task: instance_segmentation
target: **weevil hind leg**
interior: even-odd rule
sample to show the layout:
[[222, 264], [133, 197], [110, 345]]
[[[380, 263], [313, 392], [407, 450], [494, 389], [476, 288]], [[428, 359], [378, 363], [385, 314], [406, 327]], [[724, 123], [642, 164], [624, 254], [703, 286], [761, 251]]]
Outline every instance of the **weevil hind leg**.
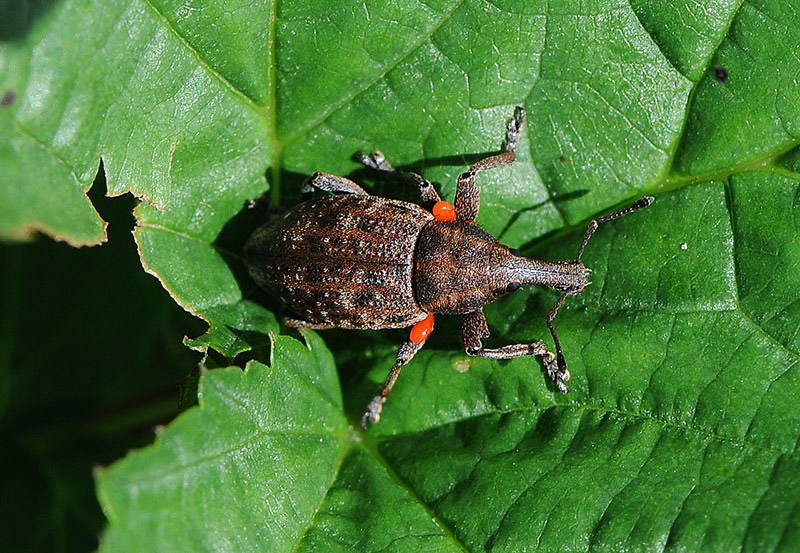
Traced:
[[385, 157], [383, 153], [379, 151], [374, 151], [368, 155], [360, 151], [356, 156], [356, 159], [369, 168], [376, 170], [383, 174], [386, 178], [396, 183], [404, 185], [410, 185], [416, 187], [424, 204], [429, 207], [442, 200], [432, 183], [418, 174], [409, 172], [404, 172], [395, 170]]
[[354, 182], [346, 178], [322, 172], [315, 172], [304, 184], [301, 191], [302, 198], [307, 199], [313, 192], [314, 188], [334, 193], [347, 193], [359, 195], [368, 195], [367, 192]]
[[425, 341], [418, 343], [410, 341], [406, 341], [400, 348], [397, 354], [395, 363], [388, 375], [379, 393], [375, 395], [368, 405], [364, 414], [360, 420], [360, 426], [366, 430], [370, 424], [378, 423], [385, 402], [395, 383], [403, 366], [410, 362], [411, 360], [423, 346]]
[[475, 182], [475, 175], [481, 171], [512, 164], [516, 159], [516, 150], [519, 138], [526, 116], [525, 109], [518, 105], [515, 110], [514, 115], [507, 125], [503, 152], [483, 159], [470, 166], [468, 170], [459, 176], [454, 204], [457, 218], [459, 220], [473, 222], [477, 217], [480, 206], [480, 191]]
[[545, 343], [541, 341], [507, 345], [499, 348], [491, 349], [483, 348], [482, 339], [488, 337], [489, 333], [485, 317], [482, 311], [477, 311], [463, 316], [461, 327], [462, 340], [465, 350], [468, 355], [500, 360], [509, 359], [531, 355], [541, 357], [547, 375], [561, 393], [568, 393], [569, 389], [565, 383], [570, 377], [568, 370], [557, 363], [557, 356], [550, 351]]

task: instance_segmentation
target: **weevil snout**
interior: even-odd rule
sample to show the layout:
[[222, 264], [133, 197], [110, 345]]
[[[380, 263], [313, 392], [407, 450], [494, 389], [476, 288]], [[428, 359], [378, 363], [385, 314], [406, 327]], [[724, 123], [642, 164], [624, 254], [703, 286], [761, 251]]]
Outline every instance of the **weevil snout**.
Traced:
[[579, 294], [589, 282], [589, 270], [578, 260], [574, 260], [555, 262], [544, 261], [518, 256], [512, 249], [509, 253], [500, 263], [504, 277], [511, 283], [519, 283], [512, 288], [517, 289], [521, 285], [529, 285], [546, 286], [570, 295]]
[[589, 284], [589, 276], [590, 270], [583, 265], [581, 261], [567, 261], [561, 263], [562, 276], [564, 276], [564, 283], [553, 287], [557, 290], [562, 291], [569, 295], [573, 295], [581, 293], [585, 287]]

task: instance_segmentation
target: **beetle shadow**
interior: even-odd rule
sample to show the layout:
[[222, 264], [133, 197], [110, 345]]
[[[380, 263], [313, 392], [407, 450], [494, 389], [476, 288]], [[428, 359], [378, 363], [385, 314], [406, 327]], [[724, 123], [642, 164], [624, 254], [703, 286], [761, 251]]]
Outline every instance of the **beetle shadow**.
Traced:
[[[582, 197], [589, 193], [589, 189], [582, 189], [555, 196], [532, 205], [515, 210], [514, 214], [511, 216], [496, 237], [501, 242], [503, 238], [518, 221], [523, 215], [540, 209], [549, 203], [557, 204]], [[554, 230], [536, 238], [535, 240], [540, 241], [560, 231]], [[530, 246], [532, 242], [528, 242], [524, 247]]]
[[[471, 153], [424, 158], [407, 164], [393, 166], [395, 169], [401, 172], [412, 172], [424, 175], [425, 170], [431, 167], [463, 167], [465, 171], [467, 167], [481, 160], [501, 152], [485, 152], [481, 153]], [[353, 175], [362, 176], [367, 175], [378, 176], [379, 172], [374, 169], [364, 166], [354, 170]], [[358, 152], [351, 158], [355, 161], [358, 161]]]
[[[231, 268], [242, 290], [249, 289], [249, 283], [254, 285], [244, 266], [243, 259], [243, 248], [247, 239], [256, 229], [301, 200], [298, 192], [296, 202], [291, 203], [287, 206], [277, 206], [270, 203], [267, 189], [262, 196], [243, 202], [240, 209], [222, 228], [212, 244]], [[309, 176], [282, 170], [281, 175], [281, 182], [299, 191], [303, 183]], [[271, 174], [267, 172], [267, 183], [273, 187]]]

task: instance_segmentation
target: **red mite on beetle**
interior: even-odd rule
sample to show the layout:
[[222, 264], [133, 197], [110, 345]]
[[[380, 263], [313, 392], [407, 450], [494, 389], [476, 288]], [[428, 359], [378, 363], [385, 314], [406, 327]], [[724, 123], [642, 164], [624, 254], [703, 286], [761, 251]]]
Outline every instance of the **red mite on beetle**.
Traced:
[[[383, 406], [401, 370], [423, 346], [433, 329], [435, 314], [462, 314], [461, 337], [467, 355], [496, 359], [507, 359], [530, 355], [539, 356], [550, 379], [562, 394], [570, 391], [565, 383], [570, 377], [553, 320], [566, 297], [580, 293], [588, 283], [589, 271], [580, 260], [587, 243], [599, 225], [651, 205], [653, 197], [644, 197], [628, 207], [590, 222], [575, 260], [552, 262], [529, 259], [505, 246], [474, 223], [480, 206], [479, 189], [474, 182], [476, 173], [514, 163], [519, 135], [525, 120], [525, 110], [518, 106], [506, 129], [505, 151], [478, 161], [459, 177], [454, 205], [442, 200], [430, 182], [417, 174], [396, 172], [380, 151], [358, 156], [361, 162], [397, 182], [417, 186], [425, 209], [415, 204], [369, 195], [352, 180], [318, 171], [304, 184], [304, 195], [316, 188], [333, 194], [307, 200], [253, 232], [244, 248], [246, 265], [254, 281], [286, 305], [286, 324], [292, 327], [370, 329], [412, 327], [408, 341], [402, 344], [384, 385], [368, 406], [360, 422], [363, 429], [379, 420]], [[494, 349], [483, 348], [482, 340], [490, 335], [482, 307], [526, 284], [544, 286], [563, 292], [545, 318], [554, 341], [555, 355], [543, 341], [507, 345]]]

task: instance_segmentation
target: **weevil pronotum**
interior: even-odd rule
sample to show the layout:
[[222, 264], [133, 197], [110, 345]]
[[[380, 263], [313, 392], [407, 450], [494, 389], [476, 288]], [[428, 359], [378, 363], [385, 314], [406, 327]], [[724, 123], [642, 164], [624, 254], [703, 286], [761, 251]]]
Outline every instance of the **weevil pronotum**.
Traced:
[[[589, 270], [580, 262], [584, 249], [598, 226], [651, 204], [654, 198], [644, 197], [628, 207], [590, 222], [574, 260], [555, 262], [532, 260], [505, 246], [475, 224], [481, 199], [474, 178], [478, 172], [514, 163], [519, 135], [525, 119], [525, 110], [518, 106], [507, 126], [503, 152], [478, 161], [458, 178], [454, 205], [442, 200], [430, 182], [417, 174], [396, 171], [380, 152], [359, 156], [361, 162], [398, 182], [417, 186], [424, 206], [368, 195], [360, 186], [345, 178], [318, 171], [305, 184], [303, 193], [310, 194], [314, 188], [333, 193], [306, 201], [256, 230], [245, 244], [245, 258], [249, 273], [259, 285], [282, 300], [286, 307], [289, 327], [371, 329], [412, 327], [408, 340], [400, 346], [396, 361], [378, 394], [373, 398], [361, 420], [362, 428], [379, 420], [383, 406], [401, 370], [423, 346], [434, 326], [434, 314], [462, 314], [461, 337], [467, 355], [496, 359], [507, 359], [531, 355], [541, 357], [547, 374], [559, 391], [567, 394], [569, 375], [553, 320], [566, 297], [580, 293], [588, 283]], [[493, 349], [484, 348], [482, 341], [490, 335], [482, 307], [526, 284], [544, 286], [563, 292], [545, 318], [554, 342], [555, 354], [541, 341], [508, 345]]]

